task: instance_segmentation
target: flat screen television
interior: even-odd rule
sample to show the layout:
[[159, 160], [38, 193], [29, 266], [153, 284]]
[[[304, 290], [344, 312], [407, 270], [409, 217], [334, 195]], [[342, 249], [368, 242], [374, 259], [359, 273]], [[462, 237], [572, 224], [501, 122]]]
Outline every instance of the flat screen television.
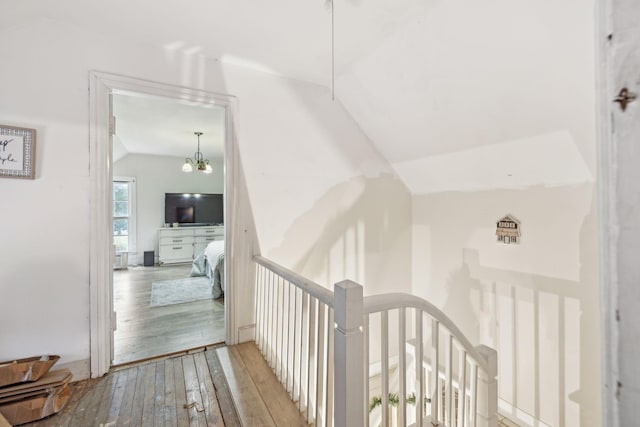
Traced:
[[178, 223], [185, 226], [208, 225], [222, 225], [224, 222], [224, 198], [222, 194], [182, 193], [165, 193], [165, 223], [171, 224]]

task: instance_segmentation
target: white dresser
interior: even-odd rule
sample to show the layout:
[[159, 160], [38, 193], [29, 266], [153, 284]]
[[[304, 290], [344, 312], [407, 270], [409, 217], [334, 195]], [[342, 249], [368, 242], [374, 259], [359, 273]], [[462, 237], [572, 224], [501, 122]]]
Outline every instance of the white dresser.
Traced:
[[209, 242], [224, 239], [224, 226], [206, 226], [204, 227], [189, 227], [167, 228], [161, 228], [158, 233], [159, 239], [159, 257], [158, 261], [160, 265], [165, 264], [190, 262], [205, 249]]

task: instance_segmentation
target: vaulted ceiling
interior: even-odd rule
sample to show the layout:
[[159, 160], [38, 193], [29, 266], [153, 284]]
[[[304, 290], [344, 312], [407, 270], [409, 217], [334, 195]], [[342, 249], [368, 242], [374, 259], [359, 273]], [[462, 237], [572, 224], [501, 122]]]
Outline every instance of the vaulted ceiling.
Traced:
[[[593, 0], [571, 0], [560, 2], [524, 0], [490, 0], [480, 3], [469, 0], [334, 0], [336, 96], [414, 193], [573, 184], [591, 181], [595, 172], [594, 115], [595, 86]], [[330, 87], [331, 83], [331, 7], [322, 0], [218, 1], [98, 0], [18, 1], [0, 0], [5, 10], [10, 3], [11, 14], [0, 13], [0, 31], [36, 18], [66, 22], [111, 37], [114, 33], [141, 43], [162, 47], [169, 52], [206, 56], [226, 63], [240, 65]], [[523, 152], [540, 162], [553, 157], [553, 166], [543, 172], [520, 166]], [[438, 172], [437, 178], [428, 177], [424, 171]], [[442, 186], [442, 181], [456, 184]]]
[[[124, 0], [99, 1], [95, 0], [61, 0], [54, 2], [43, 2], [39, 0], [24, 0], [17, 2], [2, 0], [12, 9], [10, 14], [0, 14], [0, 29], [18, 25], [35, 16], [63, 21], [108, 35], [116, 34], [141, 42], [189, 53], [200, 54], [223, 61], [238, 63], [298, 79], [328, 85], [331, 79], [331, 10], [324, 0], [272, 0], [268, 1], [192, 0], [188, 1]], [[335, 9], [336, 60], [339, 69], [345, 69], [352, 61], [365, 55], [411, 15], [412, 9], [424, 2], [420, 0], [336, 0]]]

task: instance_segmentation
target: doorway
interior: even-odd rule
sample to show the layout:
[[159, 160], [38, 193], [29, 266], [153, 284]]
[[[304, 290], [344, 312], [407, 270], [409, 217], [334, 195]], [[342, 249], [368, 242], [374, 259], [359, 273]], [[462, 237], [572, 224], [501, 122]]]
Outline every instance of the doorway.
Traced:
[[224, 243], [224, 159], [225, 109], [214, 104], [193, 102], [124, 91], [114, 91], [111, 95], [111, 116], [116, 119], [111, 131], [112, 161], [112, 216], [115, 259], [113, 271], [113, 306], [116, 316], [113, 344], [113, 365], [119, 365], [224, 342], [225, 338], [224, 311], [224, 269], [215, 264], [224, 253], [220, 248]]
[[[113, 187], [114, 144], [110, 135], [116, 134], [117, 124], [112, 118], [113, 95], [124, 95], [152, 98], [162, 98], [189, 105], [198, 105], [219, 108], [224, 111], [224, 131], [223, 139], [224, 159], [219, 167], [224, 172], [224, 236], [223, 251], [228, 254], [234, 239], [233, 223], [235, 158], [233, 122], [234, 99], [230, 96], [99, 72], [90, 72], [90, 136], [91, 214], [90, 288], [91, 320], [91, 377], [97, 377], [107, 373], [114, 359], [114, 331], [119, 323], [114, 307], [114, 262], [116, 258], [113, 248], [114, 234], [113, 211], [114, 204]], [[224, 342], [234, 344], [235, 314], [233, 279], [229, 273], [225, 278], [224, 309]], [[129, 264], [140, 262], [148, 248], [149, 240], [139, 240]], [[157, 241], [159, 229], [165, 229], [164, 213], [155, 213], [160, 218], [154, 226]], [[223, 259], [224, 271], [234, 271], [234, 260], [229, 256]], [[138, 213], [140, 201], [145, 197], [138, 185], [137, 191]], [[195, 138], [192, 133], [192, 147], [186, 155], [191, 156], [195, 149]], [[162, 265], [153, 267], [165, 272], [170, 271]], [[137, 218], [138, 237], [142, 235], [139, 230], [142, 222]], [[154, 261], [158, 261], [158, 253], [154, 253]], [[184, 269], [189, 269], [190, 264], [183, 264]], [[181, 169], [180, 162], [176, 167]]]

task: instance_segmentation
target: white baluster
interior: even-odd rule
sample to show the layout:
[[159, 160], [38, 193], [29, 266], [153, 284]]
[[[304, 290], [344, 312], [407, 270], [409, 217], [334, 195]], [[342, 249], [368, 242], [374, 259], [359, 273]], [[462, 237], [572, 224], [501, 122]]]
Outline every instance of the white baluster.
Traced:
[[431, 352], [431, 361], [432, 365], [431, 376], [431, 413], [432, 423], [438, 425], [443, 419], [443, 415], [440, 409], [440, 394], [439, 365], [439, 322], [432, 318]]
[[389, 401], [388, 397], [389, 393], [389, 362], [388, 333], [388, 311], [381, 311], [381, 367], [382, 389], [382, 426], [388, 426], [389, 418]]
[[472, 362], [471, 366], [470, 389], [470, 420], [469, 425], [473, 427], [477, 427], [477, 411], [478, 375], [478, 363]]
[[422, 364], [423, 360], [423, 314], [421, 310], [415, 308], [416, 339], [415, 364], [416, 386], [416, 427], [422, 427], [423, 423], [423, 412], [424, 388], [424, 380]]
[[466, 393], [465, 395], [466, 387], [466, 360], [467, 354], [465, 350], [461, 350], [459, 354], [460, 360], [459, 358], [458, 387], [458, 403], [457, 426], [460, 427], [465, 427], [465, 415]]
[[401, 426], [406, 426], [406, 417], [407, 413], [406, 408], [406, 309], [402, 306], [399, 310], [399, 350], [399, 396], [398, 419], [398, 424]]
[[266, 310], [267, 292], [267, 288], [266, 279], [267, 271], [263, 266], [261, 269], [261, 286], [262, 290], [261, 295], [261, 349], [263, 356], [267, 354], [266, 340], [267, 320]]
[[269, 354], [268, 361], [271, 368], [275, 366], [274, 362], [275, 360], [275, 347], [274, 342], [276, 325], [275, 327], [275, 320], [276, 311], [275, 307], [276, 295], [276, 289], [274, 277], [274, 273], [270, 272], [269, 277], [269, 288], [270, 286], [269, 298], [270, 300], [268, 305], [269, 309], [269, 327], [268, 348]]
[[277, 310], [279, 322], [277, 332], [278, 338], [276, 350], [277, 352], [277, 357], [276, 374], [280, 382], [283, 383], [283, 368], [282, 370], [283, 363], [284, 349], [285, 313], [284, 306], [285, 285], [284, 280], [282, 277], [278, 285], [278, 305]]
[[369, 338], [369, 329], [370, 315], [366, 315], [364, 319], [363, 330], [363, 349], [364, 367], [365, 371], [363, 381], [364, 397], [364, 415], [365, 427], [369, 427], [370, 422], [369, 411], [369, 405], [370, 397], [369, 388], [370, 368], [369, 351], [370, 347]]
[[316, 308], [317, 300], [310, 296], [309, 305], [309, 361], [307, 377], [308, 378], [307, 387], [307, 422], [310, 423], [314, 421], [315, 412], [314, 412], [316, 403], [315, 394], [315, 387], [317, 378], [315, 376], [317, 360], [316, 356], [317, 338]]
[[301, 338], [300, 365], [300, 384], [298, 394], [300, 397], [298, 401], [298, 408], [301, 412], [307, 410], [307, 400], [309, 396], [307, 392], [307, 385], [309, 381], [308, 372], [309, 374], [309, 294], [303, 291], [301, 304], [302, 314], [302, 326], [300, 338]]
[[325, 375], [324, 376], [325, 356], [325, 342], [326, 338], [325, 331], [325, 304], [319, 302], [318, 313], [317, 331], [318, 333], [318, 344], [316, 350], [316, 402], [315, 427], [321, 427], [326, 425], [326, 420], [323, 419], [323, 409], [326, 404], [323, 400], [324, 395], [323, 390]]
[[445, 424], [449, 426], [453, 426], [453, 383], [452, 379], [453, 375], [452, 371], [453, 357], [453, 336], [448, 332], [447, 337], [445, 351], [445, 420]]
[[286, 369], [287, 377], [285, 389], [290, 393], [288, 394], [293, 395], [293, 386], [291, 383], [293, 376], [292, 366], [293, 354], [295, 350], [294, 346], [295, 320], [295, 293], [292, 297], [292, 291], [297, 288], [289, 283], [288, 294], [288, 322], [287, 329], [288, 327], [287, 346], [287, 360]]
[[309, 295], [302, 290], [301, 307], [302, 318], [301, 331], [301, 340], [300, 365], [299, 397], [298, 408], [301, 412], [306, 411], [308, 375], [309, 365]]
[[298, 288], [294, 286], [293, 290], [294, 294], [294, 305], [293, 338], [292, 370], [291, 397], [294, 402], [297, 398], [296, 393], [296, 380], [300, 381], [298, 376], [297, 378], [296, 371], [297, 357], [299, 353], [300, 349], [300, 342], [298, 339], [299, 318], [298, 313]]
[[333, 425], [334, 401], [334, 338], [335, 340], [334, 333], [335, 333], [334, 326], [334, 310], [327, 306], [328, 314], [326, 328], [328, 336], [327, 341], [327, 360], [326, 383], [327, 385], [325, 389], [325, 417], [327, 426], [332, 427]]

